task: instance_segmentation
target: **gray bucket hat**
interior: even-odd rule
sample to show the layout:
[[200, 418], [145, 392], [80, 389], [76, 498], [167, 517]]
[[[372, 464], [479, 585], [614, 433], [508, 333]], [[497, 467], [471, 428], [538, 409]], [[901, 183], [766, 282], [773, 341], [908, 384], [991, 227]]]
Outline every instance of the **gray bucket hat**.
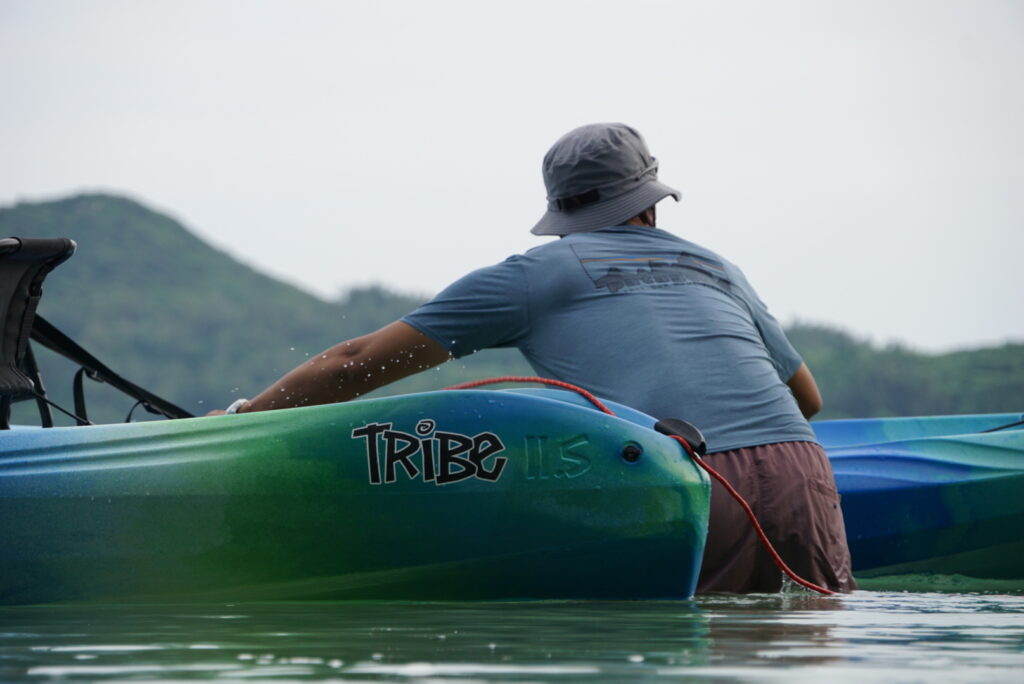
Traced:
[[637, 215], [666, 197], [671, 196], [678, 201], [681, 197], [680, 192], [657, 181], [657, 160], [651, 155], [643, 138], [637, 130], [620, 123], [586, 125], [572, 130], [557, 141], [545, 155], [542, 170], [547, 193], [548, 210], [530, 232], [537, 235], [562, 235], [593, 230], [622, 223]]

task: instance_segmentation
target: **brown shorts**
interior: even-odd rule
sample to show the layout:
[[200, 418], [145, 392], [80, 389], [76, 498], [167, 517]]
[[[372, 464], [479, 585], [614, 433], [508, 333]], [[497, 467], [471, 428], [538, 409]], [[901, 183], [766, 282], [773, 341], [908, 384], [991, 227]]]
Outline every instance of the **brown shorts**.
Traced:
[[[842, 514], [830, 464], [822, 448], [813, 442], [783, 442], [716, 453], [705, 457], [706, 462], [723, 476], [749, 503], [768, 537], [786, 564], [801, 578], [836, 591], [851, 591], [855, 589]], [[742, 508], [717, 481], [713, 480], [709, 532], [697, 592], [778, 592], [782, 585], [782, 573], [762, 545]]]

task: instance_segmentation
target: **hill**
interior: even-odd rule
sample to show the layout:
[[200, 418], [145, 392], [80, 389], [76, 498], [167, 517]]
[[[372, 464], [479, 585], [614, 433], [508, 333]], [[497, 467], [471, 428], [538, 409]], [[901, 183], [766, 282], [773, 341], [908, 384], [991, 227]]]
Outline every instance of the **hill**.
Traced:
[[[0, 236], [70, 237], [78, 242], [78, 253], [48, 278], [39, 312], [124, 376], [195, 413], [225, 406], [238, 395], [250, 396], [308, 357], [340, 340], [364, 334], [399, 317], [419, 303], [418, 299], [379, 288], [357, 288], [337, 302], [328, 302], [258, 272], [202, 241], [179, 223], [132, 200], [105, 195], [83, 195], [50, 202], [22, 203], [0, 210]], [[826, 401], [822, 418], [1024, 410], [1024, 344], [930, 356], [901, 347], [878, 348], [828, 326], [801, 325], [790, 328], [789, 335], [816, 375]], [[531, 372], [517, 351], [489, 350], [413, 377], [379, 391], [378, 395], [434, 389], [474, 378]], [[91, 417], [98, 421], [123, 420], [132, 402], [102, 385], [87, 386]], [[48, 389], [59, 400], [70, 406], [70, 381], [74, 368], [44, 351], [40, 359]], [[32, 408], [22, 403], [14, 416], [33, 421]]]
[[[419, 300], [370, 287], [352, 291], [340, 302], [327, 302], [260, 273], [200, 240], [178, 222], [128, 199], [103, 195], [84, 195], [51, 202], [23, 203], [0, 210], [0, 236], [70, 237], [79, 244], [76, 254], [47, 278], [39, 312], [123, 376], [197, 414], [226, 406], [235, 396], [253, 394], [308, 357], [341, 340], [369, 332], [414, 308]], [[489, 352], [404, 381], [380, 392], [393, 393], [433, 389], [494, 372], [495, 356], [509, 358], [509, 353]], [[86, 389], [92, 418], [103, 421], [122, 420], [133, 403], [105, 386], [89, 384]], [[74, 369], [44, 350], [39, 356], [48, 390], [70, 406], [70, 378]], [[525, 362], [517, 361], [520, 372], [526, 370]]]

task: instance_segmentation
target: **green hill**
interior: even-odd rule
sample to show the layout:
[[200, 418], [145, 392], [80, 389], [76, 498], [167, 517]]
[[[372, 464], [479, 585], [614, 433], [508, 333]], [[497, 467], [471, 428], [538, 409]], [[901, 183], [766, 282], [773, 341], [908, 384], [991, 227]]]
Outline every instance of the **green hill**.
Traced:
[[[253, 394], [308, 357], [341, 340], [370, 332], [412, 309], [419, 300], [373, 288], [354, 290], [341, 302], [330, 303], [260, 273], [204, 243], [176, 221], [125, 198], [87, 194], [53, 202], [23, 203], [0, 211], [0, 236], [69, 237], [79, 243], [77, 253], [48, 277], [39, 312], [123, 376], [195, 413], [226, 406], [236, 396]], [[493, 373], [496, 358], [504, 370], [510, 362], [522, 372], [528, 367], [508, 353], [492, 352], [461, 360], [387, 388], [387, 393], [422, 391]], [[92, 419], [121, 421], [133, 403], [107, 387], [89, 383], [86, 390]], [[69, 405], [71, 368], [44, 351], [39, 354], [48, 391]]]
[[[0, 209], [0, 236], [70, 237], [78, 242], [78, 253], [48, 277], [40, 312], [122, 375], [195, 413], [225, 406], [236, 396], [251, 396], [307, 357], [341, 340], [364, 334], [399, 317], [418, 304], [418, 299], [379, 288], [354, 289], [339, 302], [328, 302], [262, 274], [204, 243], [179, 223], [128, 199], [103, 195], [84, 195], [51, 202], [23, 203]], [[816, 375], [825, 398], [823, 417], [840, 417], [1024, 410], [1024, 344], [930, 356], [896, 346], [880, 349], [829, 327], [802, 325], [791, 328], [791, 337]], [[386, 394], [434, 389], [470, 379], [531, 371], [516, 351], [491, 350], [431, 370], [378, 392]], [[105, 386], [87, 385], [91, 418], [98, 421], [121, 421], [133, 403]], [[40, 359], [48, 389], [55, 398], [70, 406], [71, 366], [43, 351]], [[34, 420], [30, 405], [18, 405], [15, 419]]]

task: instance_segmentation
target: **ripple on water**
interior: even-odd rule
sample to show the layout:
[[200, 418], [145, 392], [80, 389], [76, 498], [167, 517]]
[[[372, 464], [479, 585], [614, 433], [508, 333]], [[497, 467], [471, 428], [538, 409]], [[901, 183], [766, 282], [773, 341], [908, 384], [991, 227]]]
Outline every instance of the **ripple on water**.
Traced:
[[398, 603], [335, 603], [167, 606], [116, 606], [0, 608], [0, 682], [78, 681], [192, 681], [211, 677], [219, 682], [265, 681], [524, 682], [602, 682], [670, 680], [819, 682], [824, 681], [1015, 681], [1024, 667], [1024, 596], [982, 594], [886, 593], [861, 591], [847, 596], [821, 597], [800, 593], [740, 596], [714, 595], [678, 602], [549, 602], [406, 604]]

